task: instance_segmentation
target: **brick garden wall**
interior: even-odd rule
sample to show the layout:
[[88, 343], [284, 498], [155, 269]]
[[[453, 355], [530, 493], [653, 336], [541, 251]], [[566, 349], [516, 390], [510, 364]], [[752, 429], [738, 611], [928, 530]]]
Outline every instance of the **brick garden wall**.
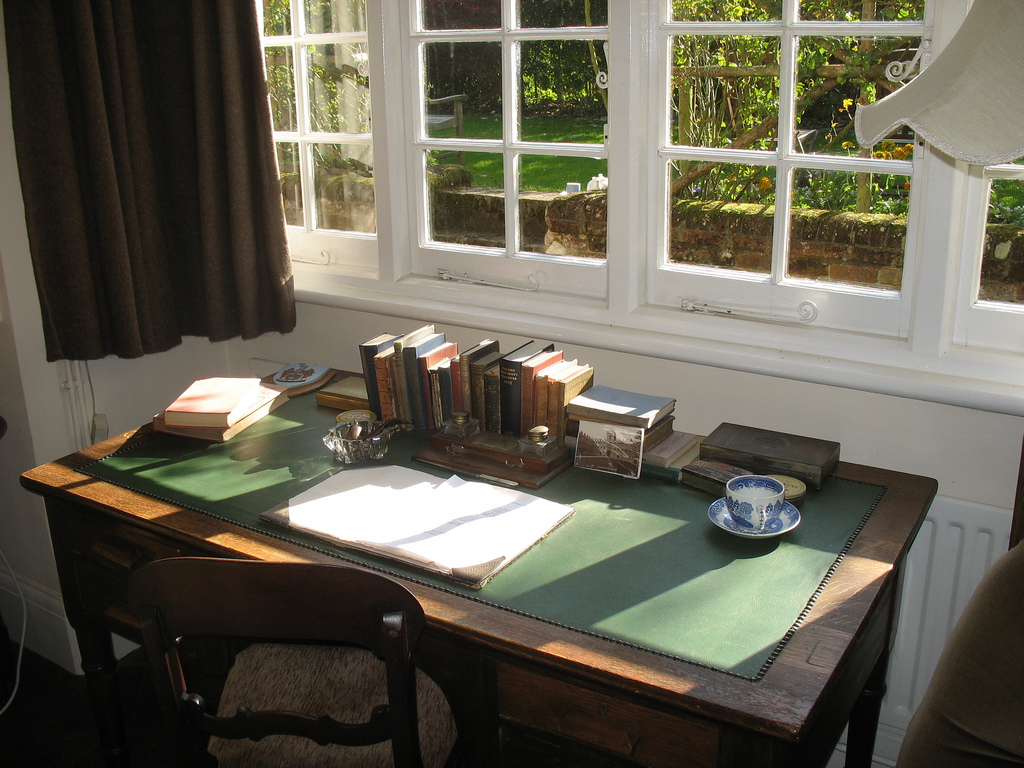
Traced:
[[[900, 287], [906, 236], [905, 219], [896, 216], [799, 210], [794, 213], [790, 235], [790, 276], [835, 281], [892, 289]], [[674, 204], [670, 238], [670, 258], [674, 262], [762, 272], [770, 271], [774, 207], [716, 202], [679, 201]], [[561, 196], [557, 193], [529, 193], [520, 200], [526, 251], [603, 259], [606, 249], [606, 191]], [[470, 187], [434, 188], [434, 229], [441, 241], [500, 246], [504, 245], [504, 197], [501, 191]], [[981, 298], [1024, 303], [1024, 229], [993, 224], [985, 241], [982, 269]]]

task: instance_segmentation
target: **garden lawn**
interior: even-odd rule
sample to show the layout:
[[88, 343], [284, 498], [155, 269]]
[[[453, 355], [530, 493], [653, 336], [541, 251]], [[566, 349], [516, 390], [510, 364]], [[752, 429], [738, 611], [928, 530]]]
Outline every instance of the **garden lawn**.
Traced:
[[[522, 189], [537, 191], [562, 191], [570, 181], [579, 183], [584, 191], [591, 178], [600, 174], [607, 176], [607, 160], [603, 158], [553, 156], [547, 155], [520, 155]], [[603, 143], [603, 122], [559, 117], [528, 117], [523, 120], [522, 137], [524, 141], [559, 143], [594, 144], [596, 149]], [[501, 152], [466, 152], [465, 163], [472, 173], [476, 186], [499, 188], [504, 187], [503, 158]], [[468, 115], [464, 117], [465, 137], [475, 139], [501, 139], [501, 115]], [[435, 133], [435, 137], [454, 137], [454, 129]]]

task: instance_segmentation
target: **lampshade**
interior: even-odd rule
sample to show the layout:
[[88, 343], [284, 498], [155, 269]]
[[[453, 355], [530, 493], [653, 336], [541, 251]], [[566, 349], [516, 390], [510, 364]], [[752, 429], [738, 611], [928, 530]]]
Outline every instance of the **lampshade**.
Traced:
[[872, 146], [902, 124], [910, 126], [920, 136], [949, 155], [971, 163], [988, 164], [1008, 162], [1024, 155], [1024, 3], [1020, 0], [976, 0], [959, 30], [932, 63], [908, 84], [873, 104], [860, 107], [855, 116], [856, 136], [863, 147]]

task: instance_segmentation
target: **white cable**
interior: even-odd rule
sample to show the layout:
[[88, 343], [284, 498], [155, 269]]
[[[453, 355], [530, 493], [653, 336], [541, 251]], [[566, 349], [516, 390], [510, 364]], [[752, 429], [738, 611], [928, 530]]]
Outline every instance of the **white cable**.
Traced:
[[0, 556], [3, 560], [20, 597], [22, 606], [23, 616], [20, 639], [15, 671], [15, 680], [13, 688], [9, 698], [0, 711], [0, 715], [7, 711], [14, 699], [19, 688], [23, 653], [25, 644], [25, 639], [27, 623], [27, 602], [20, 586], [14, 574], [14, 571], [1, 547], [0, 550]]

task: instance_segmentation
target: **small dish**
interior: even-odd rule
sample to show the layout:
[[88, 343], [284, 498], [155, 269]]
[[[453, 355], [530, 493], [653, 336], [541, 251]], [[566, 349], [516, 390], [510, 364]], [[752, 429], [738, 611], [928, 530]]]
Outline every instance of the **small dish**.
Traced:
[[381, 429], [382, 423], [377, 421], [360, 420], [337, 423], [323, 439], [324, 444], [334, 453], [336, 459], [345, 464], [355, 464], [367, 459], [381, 459], [386, 454], [390, 440], [396, 428], [392, 426]]
[[771, 521], [768, 527], [763, 531], [757, 532], [741, 527], [728, 511], [725, 498], [720, 498], [710, 505], [708, 512], [710, 520], [717, 526], [735, 535], [748, 538], [769, 538], [789, 532], [799, 525], [801, 518], [799, 510], [789, 502], [785, 502], [779, 517]]

